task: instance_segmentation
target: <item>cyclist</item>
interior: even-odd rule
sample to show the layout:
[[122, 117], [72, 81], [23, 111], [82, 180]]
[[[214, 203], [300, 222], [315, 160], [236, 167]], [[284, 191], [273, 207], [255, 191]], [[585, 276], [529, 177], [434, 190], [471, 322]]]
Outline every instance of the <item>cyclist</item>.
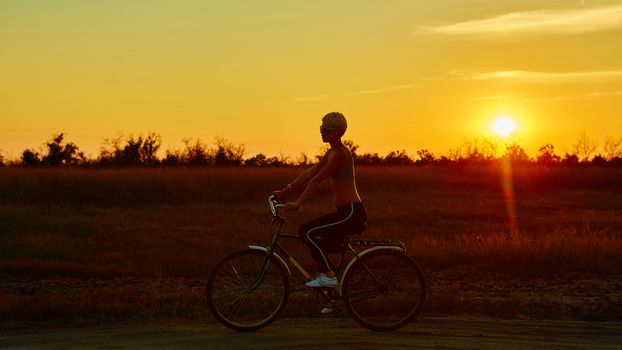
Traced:
[[316, 218], [302, 225], [299, 229], [298, 233], [302, 241], [317, 265], [320, 273], [312, 280], [305, 284], [311, 287], [334, 287], [338, 284], [334, 269], [322, 247], [322, 241], [327, 240], [335, 241], [344, 239], [346, 235], [363, 233], [367, 219], [367, 213], [356, 188], [353, 157], [350, 151], [343, 143], [341, 139], [347, 128], [347, 121], [343, 114], [335, 111], [324, 115], [320, 129], [323, 142], [330, 144], [330, 148], [319, 162], [312, 167], [303, 172], [284, 188], [273, 192], [279, 198], [288, 193], [304, 188], [296, 201], [285, 203], [284, 211], [295, 211], [302, 207], [313, 195], [322, 183], [329, 179], [333, 195], [333, 201], [336, 208], [335, 212]]

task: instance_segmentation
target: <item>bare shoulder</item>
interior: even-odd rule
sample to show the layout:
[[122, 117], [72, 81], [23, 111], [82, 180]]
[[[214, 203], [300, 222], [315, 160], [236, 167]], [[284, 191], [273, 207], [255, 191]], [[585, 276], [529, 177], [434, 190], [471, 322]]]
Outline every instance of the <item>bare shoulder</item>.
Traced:
[[[336, 149], [332, 149], [327, 152], [327, 157], [329, 158], [329, 162], [334, 162], [341, 163], [345, 161], [349, 156], [349, 152], [347, 148], [345, 147], [341, 147]], [[330, 155], [328, 154], [331, 153]]]
[[345, 146], [338, 148], [337, 153], [341, 156], [339, 157], [349, 158], [351, 155], [350, 150]]

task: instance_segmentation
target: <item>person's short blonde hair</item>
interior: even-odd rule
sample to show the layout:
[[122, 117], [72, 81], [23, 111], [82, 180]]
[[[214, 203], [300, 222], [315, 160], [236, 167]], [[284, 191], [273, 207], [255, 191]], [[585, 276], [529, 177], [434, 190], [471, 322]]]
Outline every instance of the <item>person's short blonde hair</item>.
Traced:
[[334, 129], [340, 131], [342, 136], [344, 134], [347, 128], [347, 121], [345, 117], [342, 113], [336, 112], [331, 112], [327, 114], [322, 118], [323, 125]]

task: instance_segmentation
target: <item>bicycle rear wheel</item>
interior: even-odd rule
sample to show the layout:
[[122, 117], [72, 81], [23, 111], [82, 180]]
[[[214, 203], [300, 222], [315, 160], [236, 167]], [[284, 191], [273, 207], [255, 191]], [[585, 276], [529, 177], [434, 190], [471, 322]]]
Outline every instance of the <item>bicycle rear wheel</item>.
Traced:
[[400, 328], [411, 322], [421, 310], [425, 297], [425, 282], [422, 272], [414, 260], [406, 255], [402, 251], [393, 249], [382, 249], [362, 256], [352, 265], [344, 279], [343, 291], [345, 306], [354, 320], [361, 325], [375, 331], [388, 331]]
[[241, 331], [250, 331], [264, 327], [276, 319], [284, 307], [288, 297], [289, 291], [288, 275], [281, 263], [273, 257], [262, 251], [249, 249], [235, 252], [227, 256], [217, 263], [209, 276], [206, 290], [209, 308], [218, 321], [230, 328]]

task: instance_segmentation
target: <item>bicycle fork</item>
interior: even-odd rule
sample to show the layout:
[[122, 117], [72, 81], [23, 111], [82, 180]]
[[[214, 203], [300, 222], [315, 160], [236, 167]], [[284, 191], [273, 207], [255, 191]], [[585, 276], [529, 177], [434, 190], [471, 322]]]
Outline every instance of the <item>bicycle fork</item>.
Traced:
[[255, 279], [251, 285], [248, 290], [248, 292], [252, 292], [257, 288], [260, 286], [263, 281], [270, 264], [270, 260], [271, 252], [269, 252], [266, 256], [258, 273]]

